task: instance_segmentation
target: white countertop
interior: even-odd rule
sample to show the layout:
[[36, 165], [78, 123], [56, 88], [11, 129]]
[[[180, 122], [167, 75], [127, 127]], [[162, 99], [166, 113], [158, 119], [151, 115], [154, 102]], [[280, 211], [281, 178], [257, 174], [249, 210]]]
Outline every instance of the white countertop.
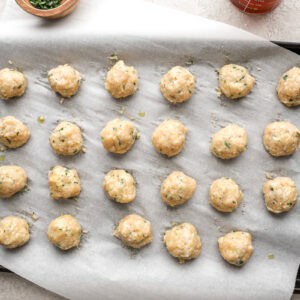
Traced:
[[[282, 4], [274, 11], [266, 15], [256, 16], [243, 14], [231, 4], [229, 0], [150, 0], [147, 1], [177, 9], [197, 15], [224, 22], [249, 31], [267, 39], [272, 40], [294, 42], [300, 43], [300, 0], [284, 0]], [[31, 299], [31, 300], [40, 299], [64, 299], [29, 282], [14, 274], [6, 273], [0, 273], [0, 298], [4, 300]], [[11, 0], [0, 0], [0, 13], [6, 1], [13, 1]], [[300, 295], [293, 297], [294, 300], [300, 300]]]
[[166, 6], [197, 15], [226, 23], [251, 32], [269, 40], [277, 41], [300, 42], [300, 0], [283, 0], [281, 4], [274, 10], [268, 14], [260, 15], [251, 15], [242, 13], [228, 0], [150, 0], [146, 0], [150, 2]]

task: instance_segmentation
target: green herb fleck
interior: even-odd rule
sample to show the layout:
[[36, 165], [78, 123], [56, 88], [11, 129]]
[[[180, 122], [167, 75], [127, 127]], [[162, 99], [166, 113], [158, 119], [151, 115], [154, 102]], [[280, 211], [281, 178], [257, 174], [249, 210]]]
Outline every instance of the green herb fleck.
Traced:
[[226, 141], [224, 141], [224, 145], [228, 148], [232, 147], [231, 146], [231, 144]]
[[29, 0], [31, 5], [38, 9], [46, 10], [48, 9], [52, 9], [57, 7], [61, 4], [61, 0]]
[[141, 117], [144, 117], [145, 116], [145, 112], [140, 112], [137, 114]]
[[288, 77], [288, 75], [284, 75], [283, 78], [283, 80], [286, 80]]
[[6, 156], [4, 155], [0, 155], [0, 161], [4, 161], [6, 158]]
[[267, 257], [269, 257], [267, 258], [271, 260], [275, 258], [275, 255], [271, 253], [269, 253]]

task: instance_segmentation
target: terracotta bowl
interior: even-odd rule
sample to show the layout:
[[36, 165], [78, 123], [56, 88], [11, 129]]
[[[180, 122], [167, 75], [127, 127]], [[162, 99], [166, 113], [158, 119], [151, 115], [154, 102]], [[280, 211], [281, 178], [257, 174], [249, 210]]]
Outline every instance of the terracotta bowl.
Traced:
[[31, 5], [29, 0], [16, 0], [17, 3], [22, 9], [31, 14], [39, 17], [51, 19], [61, 18], [71, 13], [75, 9], [79, 2], [79, 0], [61, 0], [61, 4], [57, 7], [52, 9], [44, 10], [38, 9]]

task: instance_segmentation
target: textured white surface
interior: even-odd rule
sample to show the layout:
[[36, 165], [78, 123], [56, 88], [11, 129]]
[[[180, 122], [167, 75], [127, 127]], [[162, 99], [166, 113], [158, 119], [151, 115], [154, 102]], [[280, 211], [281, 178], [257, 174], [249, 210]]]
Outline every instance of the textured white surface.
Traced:
[[146, 1], [178, 9], [190, 13], [226, 23], [251, 32], [255, 34], [270, 40], [279, 41], [300, 42], [300, 0], [283, 0], [279, 7], [270, 13], [263, 15], [251, 15], [242, 13], [228, 0], [150, 0]]
[[[300, 42], [300, 0], [285, 0], [281, 6], [273, 12], [264, 16], [251, 16], [241, 13], [230, 4], [228, 0], [175, 0], [146, 0], [151, 2], [164, 5], [170, 7], [175, 8], [198, 15], [225, 22], [250, 31], [267, 39]], [[18, 299], [63, 299], [29, 282], [14, 274], [10, 274], [0, 273], [0, 298], [13, 300]], [[0, 12], [5, 1], [0, 0]], [[300, 300], [299, 296], [295, 296], [293, 300]]]

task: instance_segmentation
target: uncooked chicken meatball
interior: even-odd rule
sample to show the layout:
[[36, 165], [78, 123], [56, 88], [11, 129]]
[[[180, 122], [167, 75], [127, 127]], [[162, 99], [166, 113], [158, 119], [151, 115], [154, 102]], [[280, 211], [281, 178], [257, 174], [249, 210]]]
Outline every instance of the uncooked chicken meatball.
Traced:
[[19, 97], [23, 95], [26, 89], [27, 85], [27, 81], [23, 73], [20, 72], [16, 70], [5, 68], [1, 70], [0, 71], [0, 98], [4, 99], [5, 100], [16, 97]]
[[50, 139], [50, 144], [52, 148], [57, 154], [62, 155], [74, 155], [81, 151], [83, 146], [83, 140], [81, 130], [76, 124], [66, 121], [62, 121], [64, 122], [59, 123], [50, 136], [49, 141]]
[[277, 90], [278, 96], [281, 102], [287, 106], [290, 107], [295, 106], [299, 106], [300, 104], [300, 68], [298, 67], [293, 67], [293, 68], [289, 70], [285, 73], [283, 74], [278, 83]]
[[193, 178], [188, 176], [182, 172], [178, 171], [173, 171], [163, 182], [161, 188], [161, 196], [163, 201], [167, 204], [173, 207], [186, 203], [193, 195], [195, 191], [196, 187], [196, 182]]
[[49, 241], [62, 250], [68, 250], [75, 247], [78, 247], [80, 243], [82, 232], [82, 228], [80, 224], [76, 218], [70, 215], [62, 215], [51, 222], [48, 227], [48, 237]]
[[209, 191], [209, 197], [210, 203], [213, 207], [219, 211], [224, 212], [231, 212], [235, 210], [240, 204], [243, 198], [243, 194], [240, 188], [236, 182], [230, 178], [226, 177], [222, 177], [214, 181], [211, 185]]
[[160, 88], [161, 92], [166, 99], [173, 104], [180, 103], [184, 102], [191, 98], [194, 92], [195, 88], [195, 78], [187, 69], [180, 66], [175, 66], [166, 73], [161, 79], [160, 84]]
[[138, 84], [138, 73], [135, 68], [131, 66], [127, 66], [124, 61], [120, 60], [108, 71], [105, 81], [105, 88], [114, 98], [118, 99], [125, 98], [132, 95], [136, 92]]
[[255, 78], [250, 75], [248, 70], [245, 67], [234, 64], [229, 64], [222, 67], [219, 71], [219, 86], [220, 90], [227, 98], [236, 99], [246, 96], [252, 89], [255, 83]]
[[136, 192], [135, 181], [132, 175], [128, 171], [117, 169], [119, 170], [112, 170], [107, 173], [104, 178], [103, 183], [103, 188], [109, 198], [119, 203], [128, 203], [134, 200], [136, 196]]
[[48, 80], [51, 87], [54, 91], [58, 93], [63, 97], [67, 98], [71, 97], [76, 94], [80, 86], [81, 82], [81, 76], [79, 72], [72, 67], [66, 64], [67, 65], [59, 65], [58, 67], [51, 69], [48, 73]]
[[30, 137], [30, 132], [28, 127], [23, 123], [19, 120], [12, 116], [6, 116], [8, 117], [0, 118], [0, 142], [4, 145], [9, 148], [16, 148], [20, 147], [26, 143]]
[[236, 232], [231, 232], [222, 237], [218, 239], [219, 250], [223, 258], [229, 263], [240, 267], [244, 265], [250, 258], [254, 250], [252, 243], [252, 237], [250, 233], [246, 232], [238, 231], [234, 231]]
[[54, 199], [59, 199], [63, 198], [65, 199], [75, 197], [79, 195], [81, 190], [80, 181], [77, 171], [75, 169], [71, 169], [61, 166], [56, 166], [48, 173], [48, 183], [51, 197]]
[[220, 130], [212, 136], [211, 145], [211, 152], [217, 157], [223, 159], [231, 159], [237, 157], [246, 150], [247, 144], [247, 134], [244, 128], [234, 124], [231, 124]]
[[6, 165], [8, 166], [1, 166], [0, 169], [0, 197], [4, 198], [8, 198], [12, 196], [18, 192], [24, 189], [27, 184], [27, 175], [24, 169], [18, 166], [10, 165]]
[[30, 234], [28, 222], [22, 218], [14, 216], [7, 216], [0, 221], [0, 244], [7, 248], [11, 249], [16, 248], [22, 246], [28, 242], [30, 238]]
[[284, 121], [275, 122], [271, 123], [266, 127], [264, 131], [263, 142], [266, 150], [273, 156], [278, 157], [283, 156], [287, 156], [292, 154], [298, 149], [300, 140], [300, 132], [298, 128], [294, 125], [289, 122]]
[[107, 123], [107, 124], [101, 132], [100, 137], [103, 145], [106, 150], [110, 152], [119, 154], [123, 154], [129, 151], [133, 147], [134, 143], [137, 138], [137, 131], [133, 123], [125, 120], [115, 119]]
[[166, 231], [164, 238], [164, 242], [169, 253], [174, 257], [178, 259], [180, 263], [184, 263], [188, 260], [194, 259], [200, 255], [202, 245], [201, 240], [196, 228], [192, 224], [188, 223], [182, 223], [182, 224], [175, 226], [171, 229]]
[[274, 213], [280, 213], [288, 211], [296, 205], [297, 201], [298, 192], [294, 181], [288, 177], [276, 177], [276, 178], [269, 180], [264, 183], [263, 190], [264, 197], [266, 206], [268, 210]]
[[119, 221], [119, 223], [113, 233], [113, 235], [119, 239], [127, 246], [134, 248], [140, 248], [152, 242], [152, 229], [150, 221], [147, 220], [140, 216], [135, 214], [132, 214], [125, 217]]
[[152, 137], [152, 143], [158, 152], [167, 156], [170, 157], [174, 156], [180, 153], [185, 143], [187, 128], [179, 121], [169, 119], [171, 120], [166, 120], [161, 123], [154, 131]]

